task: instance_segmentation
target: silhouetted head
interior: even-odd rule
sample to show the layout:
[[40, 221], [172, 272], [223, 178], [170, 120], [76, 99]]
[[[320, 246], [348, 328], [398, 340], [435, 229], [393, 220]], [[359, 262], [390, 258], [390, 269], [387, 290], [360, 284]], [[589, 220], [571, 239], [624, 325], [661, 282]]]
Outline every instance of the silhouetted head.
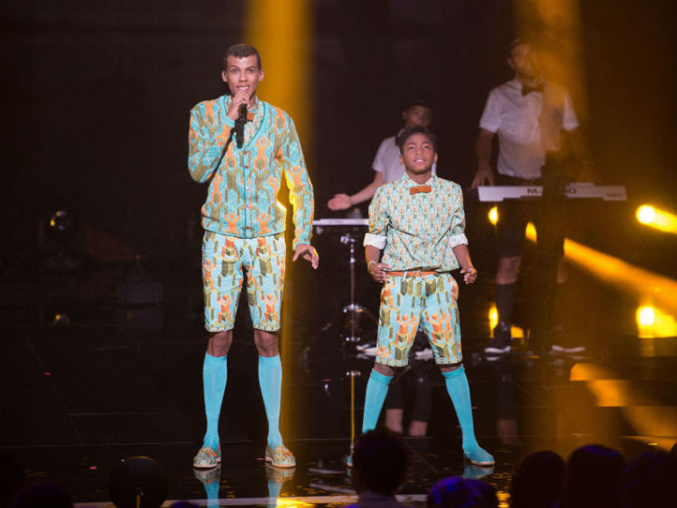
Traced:
[[365, 490], [369, 490], [386, 495], [393, 495], [399, 486], [404, 482], [407, 466], [407, 454], [402, 444], [390, 433], [386, 429], [379, 428], [364, 434], [359, 440], [353, 452], [353, 480], [355, 488], [359, 493]]
[[677, 506], [677, 461], [664, 452], [644, 452], [629, 462], [622, 476], [620, 490], [621, 504], [622, 508], [662, 507]]
[[472, 479], [465, 479], [461, 477], [448, 477], [440, 481], [432, 487], [428, 494], [427, 505], [430, 508], [498, 508], [498, 501], [494, 487], [480, 480]]
[[559, 497], [562, 490], [565, 474], [565, 463], [562, 457], [553, 451], [539, 451], [529, 455], [520, 463], [512, 477], [510, 489], [511, 508], [551, 508]]
[[619, 506], [618, 489], [622, 472], [625, 466], [625, 461], [621, 454], [617, 451], [605, 446], [592, 444], [580, 447], [574, 451], [568, 460], [565, 483], [559, 504], [559, 508], [614, 508]]

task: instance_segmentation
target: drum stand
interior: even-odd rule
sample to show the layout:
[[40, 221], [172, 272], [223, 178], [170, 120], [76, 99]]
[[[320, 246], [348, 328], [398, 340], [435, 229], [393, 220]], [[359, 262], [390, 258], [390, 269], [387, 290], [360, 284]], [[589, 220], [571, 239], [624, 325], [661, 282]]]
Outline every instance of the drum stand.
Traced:
[[[360, 314], [364, 314], [375, 323], [379, 323], [374, 315], [367, 309], [355, 301], [355, 267], [356, 263], [355, 250], [355, 245], [357, 238], [352, 233], [348, 233], [341, 236], [340, 240], [342, 244], [349, 246], [350, 288], [350, 302], [342, 310], [343, 314], [349, 314], [348, 319], [348, 334], [345, 338], [346, 343], [354, 344], [361, 342], [361, 337], [357, 336], [357, 321]], [[355, 410], [355, 377], [361, 376], [361, 372], [356, 369], [350, 369], [346, 374], [350, 379], [350, 456], [352, 456], [356, 439]]]
[[360, 314], [363, 314], [371, 319], [374, 323], [378, 323], [376, 317], [367, 309], [361, 305], [355, 302], [355, 266], [356, 262], [355, 251], [355, 244], [357, 239], [351, 232], [340, 236], [340, 242], [349, 246], [350, 288], [350, 303], [342, 308], [342, 314], [349, 314], [348, 321], [348, 328], [349, 334], [344, 340], [349, 343], [357, 343], [361, 341], [361, 337], [356, 336], [357, 326], [357, 319]]

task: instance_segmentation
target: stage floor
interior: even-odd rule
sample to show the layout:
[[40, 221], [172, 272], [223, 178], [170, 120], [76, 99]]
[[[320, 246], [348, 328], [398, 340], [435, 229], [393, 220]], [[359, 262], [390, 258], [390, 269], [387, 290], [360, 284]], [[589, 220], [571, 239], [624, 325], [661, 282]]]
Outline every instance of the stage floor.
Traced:
[[[138, 299], [132, 304], [122, 298], [131, 278], [124, 271], [102, 275], [90, 267], [86, 276], [58, 273], [27, 283], [17, 274], [4, 276], [2, 309], [0, 443], [4, 461], [15, 460], [31, 483], [50, 481], [65, 487], [80, 506], [110, 506], [109, 478], [125, 459], [142, 456], [154, 459], [169, 479], [166, 506], [179, 499], [210, 506], [343, 506], [356, 500], [344, 459], [350, 448], [351, 413], [349, 372], [355, 372], [356, 424], [359, 429], [365, 384], [373, 359], [356, 357], [353, 344], [347, 341], [344, 320], [329, 324], [317, 309], [291, 312], [293, 337], [285, 337], [282, 435], [298, 461], [294, 471], [268, 469], [263, 460], [266, 426], [256, 373], [257, 360], [246, 319], [240, 319], [229, 359], [229, 375], [221, 422], [223, 465], [217, 470], [195, 473], [191, 463], [204, 431], [201, 371], [204, 343], [200, 317], [201, 301], [199, 274], [162, 279], [160, 295], [156, 280], [136, 278]], [[496, 467], [485, 469], [464, 465], [456, 419], [438, 372], [432, 363], [418, 359], [402, 380], [405, 388], [405, 428], [412, 396], [409, 391], [419, 377], [427, 380], [433, 403], [426, 437], [404, 437], [411, 459], [410, 472], [400, 494], [411, 504], [423, 506], [428, 489], [439, 479], [451, 475], [481, 478], [495, 485], [505, 503], [512, 471], [524, 455], [540, 449], [554, 450], [566, 458], [578, 446], [596, 442], [619, 449], [628, 460], [647, 448], [669, 448], [677, 439], [677, 338], [639, 339], [634, 324], [635, 301], [581, 274], [572, 274], [579, 279], [568, 298], [573, 331], [588, 349], [576, 357], [531, 352], [523, 340], [515, 340], [515, 353], [502, 358], [488, 357], [482, 351], [489, 339], [488, 311], [494, 287], [488, 278], [471, 289], [461, 288], [464, 360], [472, 392], [476, 433], [481, 444], [496, 456]], [[362, 316], [358, 331], [365, 341], [373, 336], [374, 324]]]

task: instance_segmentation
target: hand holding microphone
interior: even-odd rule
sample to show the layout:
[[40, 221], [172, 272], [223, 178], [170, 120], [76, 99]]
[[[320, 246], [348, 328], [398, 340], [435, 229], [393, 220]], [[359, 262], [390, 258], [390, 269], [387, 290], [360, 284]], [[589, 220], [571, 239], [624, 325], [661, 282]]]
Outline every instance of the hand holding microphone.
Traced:
[[235, 135], [236, 141], [238, 148], [242, 148], [244, 141], [244, 131], [245, 125], [247, 121], [247, 103], [241, 103], [238, 110], [239, 114], [238, 118], [235, 122]]
[[235, 121], [241, 116], [241, 108], [243, 105], [246, 109], [250, 99], [248, 93], [244, 91], [238, 91], [232, 98], [230, 105], [227, 112], [228, 117]]

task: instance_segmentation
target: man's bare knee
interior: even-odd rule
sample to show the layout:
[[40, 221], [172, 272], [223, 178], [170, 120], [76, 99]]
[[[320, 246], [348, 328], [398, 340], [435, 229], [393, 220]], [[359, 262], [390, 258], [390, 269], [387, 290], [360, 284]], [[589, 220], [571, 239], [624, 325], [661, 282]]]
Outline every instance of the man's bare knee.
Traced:
[[208, 341], [207, 346], [207, 353], [213, 356], [220, 357], [225, 356], [228, 354], [232, 341], [232, 329], [227, 331], [215, 332], [209, 332], [207, 337]]
[[254, 330], [254, 338], [258, 353], [260, 356], [269, 357], [273, 357], [279, 355], [279, 342], [277, 333], [256, 329], [258, 330]]

